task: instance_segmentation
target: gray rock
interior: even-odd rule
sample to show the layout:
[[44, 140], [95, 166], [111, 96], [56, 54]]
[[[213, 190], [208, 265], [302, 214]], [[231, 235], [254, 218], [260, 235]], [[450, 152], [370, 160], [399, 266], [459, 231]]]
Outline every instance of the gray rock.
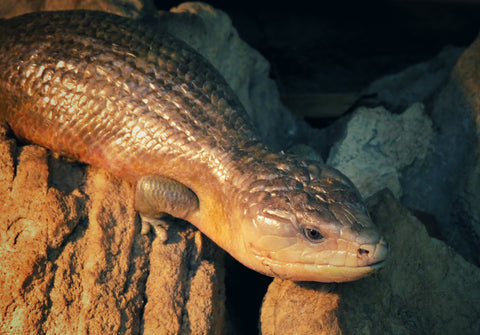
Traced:
[[438, 89], [443, 84], [448, 80], [450, 72], [463, 51], [463, 48], [446, 47], [433, 59], [411, 66], [401, 72], [383, 77], [373, 82], [365, 92], [366, 95], [376, 95], [376, 99], [393, 111], [402, 111], [410, 105], [416, 102], [423, 101], [427, 101]]
[[416, 160], [412, 164], [405, 167], [399, 177], [400, 186], [391, 187], [398, 197], [395, 187], [403, 189], [402, 201], [408, 207], [428, 213], [434, 216], [438, 224], [436, 228], [442, 239], [457, 250], [465, 257], [476, 264], [480, 264], [480, 113], [480, 76], [477, 70], [480, 66], [480, 39], [478, 39], [464, 51], [458, 48], [446, 48], [434, 59], [408, 68], [400, 73], [384, 77], [376, 81], [368, 88], [367, 93], [376, 95], [378, 104], [387, 106], [395, 111], [414, 101], [422, 101], [427, 107], [427, 114], [431, 117], [435, 131], [431, 139], [422, 134], [421, 138], [425, 138], [431, 142], [431, 148], [424, 159]]
[[424, 111], [423, 105], [418, 103], [412, 105], [403, 114], [392, 114], [383, 107], [371, 108], [361, 107], [355, 111], [346, 126], [343, 139], [336, 143], [330, 153], [327, 164], [339, 169], [351, 179], [365, 198], [386, 187], [390, 189], [398, 198], [403, 194], [401, 182], [402, 171], [416, 160], [423, 160], [428, 153], [433, 135], [432, 123]]
[[480, 264], [480, 105], [480, 78], [477, 70], [480, 66], [480, 42], [478, 38], [460, 57], [454, 68], [452, 61], [456, 60], [459, 49], [447, 49], [431, 61], [414, 66], [398, 74], [384, 78], [371, 85], [370, 90], [378, 95], [379, 103], [397, 108], [414, 99], [418, 99], [426, 103], [435, 128], [435, 132], [432, 140], [432, 148], [425, 159], [405, 168], [399, 181], [404, 191], [402, 201], [407, 206], [433, 215], [439, 223], [437, 229], [443, 239], [453, 246], [465, 257], [476, 264]]
[[452, 81], [458, 83], [467, 106], [465, 120], [459, 124], [459, 133], [465, 131], [465, 140], [470, 141], [465, 147], [470, 149], [467, 153], [467, 157], [465, 166], [464, 187], [459, 194], [458, 201], [460, 209], [453, 218], [457, 220], [467, 221], [471, 220], [471, 226], [474, 236], [473, 245], [478, 246], [473, 251], [477, 258], [477, 263], [480, 263], [480, 74], [478, 70], [480, 67], [480, 35], [469, 48], [464, 52], [455, 68]]
[[306, 159], [313, 160], [317, 161], [321, 163], [324, 163], [323, 159], [315, 149], [307, 145], [303, 144], [297, 144], [292, 146], [286, 150], [287, 153], [295, 156], [299, 158], [300, 159]]

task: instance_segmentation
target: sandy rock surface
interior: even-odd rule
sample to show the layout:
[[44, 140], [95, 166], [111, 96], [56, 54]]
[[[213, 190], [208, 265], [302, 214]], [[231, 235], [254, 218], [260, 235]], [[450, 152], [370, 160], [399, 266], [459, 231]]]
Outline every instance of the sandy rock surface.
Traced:
[[261, 331], [262, 335], [286, 334], [318, 334], [333, 335], [342, 334], [336, 313], [339, 306], [340, 298], [339, 294], [333, 292], [334, 285], [309, 283], [296, 283], [288, 280], [284, 280], [276, 278], [269, 287], [262, 306], [261, 315]]
[[56, 159], [44, 149], [33, 145], [22, 146], [6, 135], [6, 127], [0, 127], [0, 161], [4, 163], [0, 172], [0, 187], [3, 199], [0, 215], [0, 316], [0, 333], [9, 334], [41, 333], [50, 334], [76, 334], [80, 333], [111, 334], [164, 333], [221, 334], [224, 321], [224, 297], [222, 260], [223, 254], [190, 225], [182, 222], [174, 223], [169, 230], [169, 239], [164, 244], [150, 235], [140, 235], [140, 224], [133, 207], [133, 186], [101, 170]]
[[135, 334], [141, 330], [148, 334], [159, 330], [174, 334], [189, 331], [193, 334], [219, 334], [223, 328], [223, 270], [217, 270], [222, 261], [222, 253], [187, 223], [174, 223], [169, 231], [169, 240], [164, 244], [154, 237], [140, 234], [140, 224], [133, 207], [133, 186], [99, 169], [82, 166], [53, 158], [45, 149], [33, 145], [21, 146], [5, 135], [5, 129], [2, 125], [0, 144], [2, 162], [7, 162], [0, 171], [3, 202], [0, 217], [0, 267], [2, 274], [0, 281], [1, 333], [16, 334], [25, 333], [72, 334], [76, 333]]

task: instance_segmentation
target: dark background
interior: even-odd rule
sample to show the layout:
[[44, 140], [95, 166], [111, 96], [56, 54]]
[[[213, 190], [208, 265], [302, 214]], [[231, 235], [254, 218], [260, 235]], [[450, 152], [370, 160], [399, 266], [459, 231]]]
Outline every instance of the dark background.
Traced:
[[[205, 2], [225, 11], [231, 18], [241, 37], [271, 62], [271, 77], [276, 80], [281, 93], [349, 92], [362, 90], [371, 82], [384, 74], [397, 72], [412, 64], [432, 58], [446, 45], [467, 46], [474, 40], [480, 30], [480, 1], [423, 1], [391, 0], [287, 1], [253, 0], [234, 1], [206, 0]], [[183, 1], [156, 1], [159, 9], [167, 10]]]

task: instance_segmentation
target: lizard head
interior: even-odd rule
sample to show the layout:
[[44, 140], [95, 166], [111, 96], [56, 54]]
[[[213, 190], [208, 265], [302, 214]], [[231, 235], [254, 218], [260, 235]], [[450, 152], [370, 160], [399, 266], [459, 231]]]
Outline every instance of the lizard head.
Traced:
[[297, 163], [299, 164], [278, 165], [275, 173], [257, 177], [242, 195], [243, 221], [240, 229], [244, 245], [244, 254], [241, 261], [250, 267], [264, 274], [299, 281], [340, 282], [351, 281], [367, 276], [382, 266], [388, 253], [388, 246], [376, 228], [371, 219], [358, 191], [348, 178], [336, 170], [327, 166], [309, 162]]

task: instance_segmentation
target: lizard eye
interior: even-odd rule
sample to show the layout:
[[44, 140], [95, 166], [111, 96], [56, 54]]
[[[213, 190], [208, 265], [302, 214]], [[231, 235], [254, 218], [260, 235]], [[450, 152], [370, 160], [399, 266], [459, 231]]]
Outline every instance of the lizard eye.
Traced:
[[310, 227], [307, 227], [302, 229], [303, 234], [306, 238], [312, 242], [318, 242], [322, 240], [324, 236], [323, 235], [320, 231], [314, 228]]

